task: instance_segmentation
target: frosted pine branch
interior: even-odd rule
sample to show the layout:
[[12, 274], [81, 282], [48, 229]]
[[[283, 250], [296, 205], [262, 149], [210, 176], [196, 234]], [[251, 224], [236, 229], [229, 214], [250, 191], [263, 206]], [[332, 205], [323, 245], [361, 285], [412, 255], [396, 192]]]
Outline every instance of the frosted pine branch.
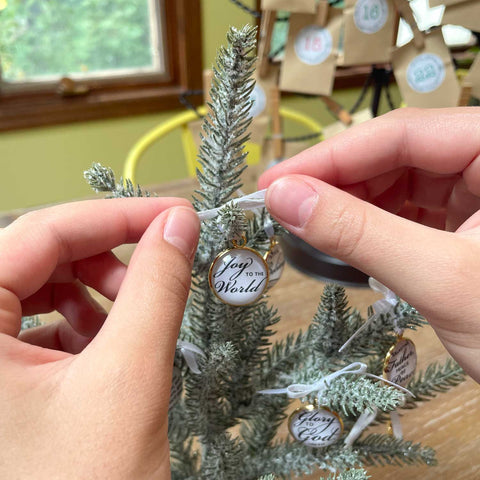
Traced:
[[186, 412], [184, 403], [181, 399], [173, 408], [169, 410], [168, 421], [168, 433], [170, 448], [170, 457], [172, 473], [172, 480], [184, 480], [196, 476], [198, 456], [193, 448], [193, 438], [187, 428], [177, 428], [184, 423]]
[[344, 376], [336, 379], [330, 385], [322, 394], [323, 404], [335, 411], [341, 411], [346, 415], [357, 415], [368, 409], [372, 411], [375, 406], [382, 411], [390, 411], [395, 409], [404, 401], [405, 396], [401, 391], [396, 388], [384, 385], [380, 383], [364, 377], [352, 376], [348, 377]]
[[245, 211], [234, 205], [227, 204], [219, 211], [219, 215], [216, 221], [219, 226], [218, 230], [222, 232], [226, 241], [230, 241], [233, 239], [241, 239], [246, 234], [247, 228], [247, 221]]
[[358, 335], [344, 352], [352, 357], [359, 358], [370, 355], [375, 355], [384, 356], [389, 349], [397, 340], [397, 334], [393, 331], [397, 328], [403, 330], [414, 330], [427, 324], [424, 318], [419, 314], [417, 310], [404, 301], [401, 301], [395, 306], [393, 314], [382, 314], [378, 316], [363, 330]]
[[[265, 472], [270, 472], [281, 478], [290, 478], [291, 475], [307, 475], [313, 473], [316, 469], [325, 470], [353, 468], [359, 464], [359, 459], [355, 451], [344, 447], [342, 443], [319, 449], [313, 449], [305, 446], [297, 442], [291, 442], [287, 441], [273, 446], [245, 457], [244, 465], [245, 479], [256, 478]], [[257, 471], [261, 468], [264, 471]]]
[[228, 381], [231, 377], [236, 366], [237, 352], [231, 343], [211, 345], [207, 359], [199, 358], [199, 368], [201, 373], [197, 375], [190, 375], [186, 384], [186, 397], [185, 404], [187, 408], [186, 414], [191, 434], [197, 435], [208, 441], [214, 441], [217, 435], [236, 424], [236, 420], [232, 415], [231, 406], [228, 400], [229, 388]]
[[116, 188], [116, 184], [114, 172], [111, 168], [102, 166], [100, 163], [93, 163], [91, 168], [84, 172], [84, 177], [89, 185], [97, 192], [113, 192]]
[[429, 447], [425, 447], [420, 444], [402, 440], [389, 435], [372, 434], [363, 439], [354, 443], [354, 448], [362, 459], [367, 465], [396, 465], [400, 466], [404, 465], [423, 464], [432, 466], [437, 464], [434, 450]]
[[328, 359], [328, 362], [333, 363], [341, 359], [346, 355], [339, 353], [339, 349], [352, 333], [360, 326], [361, 322], [358, 312], [352, 310], [348, 305], [345, 289], [342, 286], [334, 284], [327, 284], [323, 291], [320, 302], [312, 322], [312, 333], [314, 340], [314, 348], [321, 358]]
[[84, 172], [84, 177], [89, 185], [98, 193], [103, 192], [109, 192], [106, 198], [146, 197], [156, 196], [147, 191], [143, 191], [139, 185], [135, 187], [130, 179], [123, 180], [121, 177], [119, 183], [116, 183], [114, 172], [111, 168], [105, 167], [98, 163], [93, 163], [92, 167]]
[[258, 452], [271, 445], [276, 435], [278, 429], [287, 416], [285, 412], [290, 402], [286, 396], [277, 396], [257, 395], [253, 398], [248, 416], [241, 426], [240, 435], [246, 444], [250, 454], [254, 455]]
[[311, 352], [313, 347], [312, 340], [312, 329], [310, 328], [304, 333], [300, 330], [297, 335], [289, 334], [286, 339], [275, 342], [262, 363], [261, 368], [261, 378], [260, 382], [263, 388], [270, 388], [276, 385], [280, 375], [284, 375], [289, 373], [293, 370], [295, 366], [301, 364], [308, 357]]
[[243, 463], [245, 456], [244, 446], [236, 439], [227, 433], [221, 433], [214, 438], [209, 444], [205, 454], [202, 466], [202, 473], [200, 477], [203, 480], [239, 480], [239, 475], [243, 475]]
[[415, 398], [408, 398], [407, 402], [404, 408], [415, 408], [418, 401], [427, 401], [437, 396], [438, 393], [445, 392], [465, 381], [466, 375], [463, 370], [453, 359], [449, 358], [443, 365], [436, 363], [430, 364], [424, 372], [420, 371], [415, 376], [410, 382], [408, 388], [415, 396]]
[[337, 475], [333, 475], [329, 476], [327, 480], [367, 480], [371, 478], [364, 469], [350, 469]]
[[[268, 306], [266, 302], [260, 302], [257, 309], [253, 311], [247, 326], [247, 330], [243, 344], [244, 348], [241, 354], [245, 361], [249, 366], [248, 371], [255, 372], [256, 368], [264, 359], [268, 353], [268, 347], [271, 345], [270, 338], [275, 332], [270, 328], [281, 320], [276, 309]], [[259, 379], [257, 374], [253, 378]], [[259, 384], [258, 379], [256, 383]]]
[[254, 55], [256, 27], [246, 26], [239, 30], [232, 27], [227, 36], [229, 46], [221, 48], [217, 57], [217, 66], [213, 69], [214, 75], [210, 96], [209, 112], [202, 125], [203, 135], [199, 156], [202, 171], [197, 174], [201, 188], [197, 193], [195, 205], [198, 210], [216, 208], [226, 203], [240, 186], [240, 175], [245, 167], [245, 153], [242, 146], [248, 139], [246, 132], [251, 120], [249, 112], [252, 105], [250, 97], [255, 82], [251, 78], [255, 61]]

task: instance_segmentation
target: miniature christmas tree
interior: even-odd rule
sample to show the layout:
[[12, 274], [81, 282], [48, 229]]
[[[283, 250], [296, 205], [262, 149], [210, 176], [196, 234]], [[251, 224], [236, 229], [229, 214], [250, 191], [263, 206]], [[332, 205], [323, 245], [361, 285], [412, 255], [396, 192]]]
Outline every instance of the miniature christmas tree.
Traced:
[[[418, 328], [425, 322], [412, 307], [392, 295], [374, 308], [367, 321], [349, 307], [343, 287], [332, 284], [326, 285], [314, 320], [305, 331], [271, 343], [275, 324], [281, 320], [264, 294], [252, 303], [232, 305], [224, 302], [211, 287], [211, 266], [220, 252], [231, 249], [233, 241], [263, 254], [269, 250], [271, 233], [281, 233], [265, 211], [248, 213], [229, 201], [240, 186], [240, 176], [245, 167], [244, 143], [248, 138], [250, 95], [254, 85], [251, 75], [254, 68], [255, 29], [247, 26], [239, 30], [232, 28], [228, 35], [228, 46], [220, 49], [214, 74], [209, 113], [203, 123], [203, 142], [199, 155], [202, 171], [198, 173], [200, 187], [193, 200], [198, 211], [220, 208], [216, 216], [203, 222], [199, 246], [194, 265], [192, 290], [185, 314], [180, 337], [181, 341], [193, 344], [204, 353], [196, 356], [196, 368], [190, 368], [178, 350], [175, 358], [174, 379], [176, 394], [173, 393], [168, 421], [173, 479], [269, 480], [299, 476], [321, 469], [328, 479], [359, 480], [369, 478], [363, 467], [371, 465], [436, 464], [433, 450], [386, 433], [361, 435], [368, 422], [387, 423], [397, 408], [410, 408], [461, 382], [464, 377], [460, 368], [450, 360], [443, 365], [433, 365], [413, 377], [408, 387], [413, 395], [366, 374], [382, 375], [386, 356], [398, 342], [398, 331]], [[109, 191], [111, 196], [141, 196], [146, 194], [130, 183], [116, 183], [112, 170], [96, 164], [86, 174], [87, 181], [98, 191]], [[308, 404], [290, 419], [293, 437], [279, 438], [276, 431], [286, 420], [292, 397], [303, 398]], [[313, 425], [321, 417], [323, 433], [309, 431], [306, 414]], [[290, 386], [290, 395], [275, 389]], [[345, 348], [340, 348], [356, 333]]]

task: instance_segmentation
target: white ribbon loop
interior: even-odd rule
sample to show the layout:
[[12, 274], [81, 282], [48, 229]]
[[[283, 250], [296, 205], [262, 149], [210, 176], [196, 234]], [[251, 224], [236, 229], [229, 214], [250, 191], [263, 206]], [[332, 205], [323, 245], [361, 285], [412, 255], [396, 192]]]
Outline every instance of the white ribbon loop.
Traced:
[[372, 307], [374, 312], [360, 328], [356, 330], [348, 340], [340, 347], [339, 352], [343, 352], [348, 345], [365, 329], [373, 323], [380, 315], [384, 314], [393, 313], [398, 301], [396, 294], [386, 286], [382, 284], [372, 277], [369, 277], [369, 285], [371, 289], [383, 295], [385, 297], [373, 303]]
[[344, 444], [350, 448], [353, 444], [367, 427], [374, 421], [377, 415], [378, 411], [377, 407], [373, 407], [372, 411], [368, 410], [364, 411], [358, 418], [356, 422], [347, 436], [344, 441]]
[[234, 205], [244, 210], [252, 210], [263, 207], [265, 206], [265, 202], [266, 188], [238, 198], [232, 199], [224, 205], [220, 207], [208, 210], [197, 212], [198, 216], [200, 220], [206, 220], [214, 218], [218, 215], [219, 211], [227, 205]]
[[298, 384], [294, 384], [289, 386], [285, 389], [285, 390], [289, 398], [300, 398], [304, 397], [313, 392], [317, 391], [315, 384], [311, 385]]
[[400, 417], [399, 413], [395, 410], [395, 411], [390, 412], [390, 416], [392, 431], [394, 438], [399, 439], [403, 439], [403, 431], [400, 419]]
[[367, 366], [360, 362], [355, 362], [337, 371], [332, 373], [321, 378], [312, 384], [292, 384], [285, 388], [277, 389], [271, 389], [259, 391], [258, 393], [265, 394], [287, 394], [289, 398], [302, 398], [312, 393], [317, 392], [319, 393], [329, 386], [331, 381], [339, 376], [350, 373], [357, 374], [363, 374], [367, 371]]
[[264, 230], [267, 236], [267, 238], [272, 239], [274, 236], [275, 235], [274, 230], [274, 226], [272, 221], [269, 216], [267, 218], [264, 224]]
[[397, 388], [413, 397], [414, 395], [407, 389], [388, 380], [367, 372], [367, 365], [361, 362], [354, 362], [340, 370], [331, 373], [323, 377], [311, 384], [292, 384], [285, 388], [261, 390], [257, 393], [264, 394], [287, 394], [289, 398], [302, 398], [312, 393], [317, 392], [317, 397], [319, 400], [322, 393], [330, 384], [332, 380], [342, 375], [351, 374], [364, 375], [379, 380]]
[[177, 340], [177, 349], [179, 349], [183, 356], [187, 365], [191, 371], [195, 374], [200, 374], [201, 372], [199, 368], [196, 356], [199, 355], [205, 357], [204, 352], [198, 347], [192, 343], [181, 340]]
[[383, 295], [385, 297], [377, 301], [372, 305], [374, 311], [377, 316], [384, 314], [390, 313], [397, 304], [398, 303], [398, 299], [395, 293], [387, 287], [376, 280], [372, 276], [369, 279], [369, 285], [371, 289]]

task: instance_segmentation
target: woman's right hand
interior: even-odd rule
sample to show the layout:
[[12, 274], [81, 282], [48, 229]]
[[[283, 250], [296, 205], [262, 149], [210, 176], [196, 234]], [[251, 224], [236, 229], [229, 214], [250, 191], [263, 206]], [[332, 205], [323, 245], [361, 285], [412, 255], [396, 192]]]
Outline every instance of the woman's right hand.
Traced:
[[260, 188], [268, 188], [266, 202], [268, 210], [286, 228], [321, 251], [340, 259], [376, 278], [418, 309], [428, 320], [447, 349], [472, 377], [480, 380], [480, 108], [469, 107], [450, 109], [402, 109], [352, 128], [295, 156], [264, 173], [259, 182]]

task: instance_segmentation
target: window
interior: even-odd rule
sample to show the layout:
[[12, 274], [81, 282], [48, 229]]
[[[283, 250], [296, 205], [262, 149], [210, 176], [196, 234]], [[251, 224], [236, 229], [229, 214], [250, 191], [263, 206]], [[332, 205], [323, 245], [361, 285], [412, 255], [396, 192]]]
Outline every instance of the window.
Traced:
[[151, 112], [179, 107], [178, 95], [186, 90], [202, 88], [202, 66], [199, 0], [0, 0], [0, 130]]

